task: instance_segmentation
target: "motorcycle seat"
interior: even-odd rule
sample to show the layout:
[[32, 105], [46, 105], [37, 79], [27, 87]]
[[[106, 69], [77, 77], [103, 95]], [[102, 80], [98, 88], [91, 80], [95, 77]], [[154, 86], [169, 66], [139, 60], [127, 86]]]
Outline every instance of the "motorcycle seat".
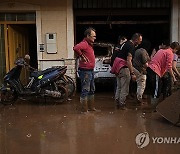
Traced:
[[29, 76], [36, 78], [37, 78], [42, 75], [47, 74], [58, 69], [59, 69], [60, 72], [62, 70], [68, 67], [66, 66], [59, 66], [55, 67], [47, 68], [46, 70], [40, 71], [35, 71], [31, 72], [31, 75]]

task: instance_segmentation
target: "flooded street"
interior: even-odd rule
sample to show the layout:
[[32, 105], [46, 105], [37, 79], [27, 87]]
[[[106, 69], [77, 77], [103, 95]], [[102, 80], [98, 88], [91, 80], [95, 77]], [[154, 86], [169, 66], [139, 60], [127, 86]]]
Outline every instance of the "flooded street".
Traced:
[[180, 127], [175, 126], [166, 120], [156, 112], [151, 112], [151, 110], [143, 109], [139, 106], [135, 106], [132, 102], [128, 104], [128, 110], [119, 110], [115, 109], [115, 106], [112, 92], [97, 92], [95, 98], [96, 108], [101, 110], [101, 112], [92, 112], [86, 115], [85, 114], [81, 114], [76, 110], [79, 100], [79, 96], [78, 92], [73, 98], [72, 101], [68, 101], [62, 104], [44, 103], [42, 100], [38, 103], [23, 101], [17, 101], [14, 105], [6, 106], [0, 105], [0, 154], [121, 154], [151, 154], [163, 154], [167, 153], [176, 154], [180, 154]]

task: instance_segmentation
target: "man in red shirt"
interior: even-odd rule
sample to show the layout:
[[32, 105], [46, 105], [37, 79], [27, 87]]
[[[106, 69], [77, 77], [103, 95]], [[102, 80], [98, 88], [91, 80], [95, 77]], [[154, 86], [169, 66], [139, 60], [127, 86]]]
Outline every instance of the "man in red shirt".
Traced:
[[92, 111], [96, 111], [95, 107], [94, 106], [94, 94], [95, 90], [94, 77], [94, 70], [93, 72], [95, 65], [95, 57], [93, 48], [93, 44], [96, 38], [96, 34], [95, 29], [91, 28], [89, 28], [85, 30], [84, 35], [85, 36], [84, 38], [79, 44], [75, 45], [73, 49], [78, 56], [79, 58], [79, 65], [78, 72], [80, 77], [81, 83], [81, 89], [80, 102], [82, 107], [81, 111], [84, 112]]

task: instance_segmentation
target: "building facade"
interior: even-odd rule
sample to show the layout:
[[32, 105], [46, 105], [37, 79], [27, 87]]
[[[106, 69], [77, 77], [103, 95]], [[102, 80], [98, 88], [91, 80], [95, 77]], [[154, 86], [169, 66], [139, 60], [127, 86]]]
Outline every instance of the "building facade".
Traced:
[[122, 33], [125, 35], [129, 36], [134, 32], [141, 32], [147, 38], [155, 44], [160, 42], [164, 38], [170, 41], [180, 41], [180, 10], [179, 12], [180, 4], [180, 0], [108, 0], [53, 0], [45, 0], [41, 1], [33, 0], [29, 1], [25, 0], [0, 0], [0, 83], [6, 71], [9, 71], [14, 65], [14, 60], [18, 57], [29, 53], [31, 57], [31, 65], [42, 70], [52, 66], [57, 66], [64, 65], [68, 66], [67, 74], [72, 76], [75, 80], [76, 75], [75, 58], [73, 48], [74, 44], [79, 42], [83, 37], [83, 32], [87, 26], [91, 26], [97, 28], [97, 41], [113, 41], [115, 43], [117, 36]]

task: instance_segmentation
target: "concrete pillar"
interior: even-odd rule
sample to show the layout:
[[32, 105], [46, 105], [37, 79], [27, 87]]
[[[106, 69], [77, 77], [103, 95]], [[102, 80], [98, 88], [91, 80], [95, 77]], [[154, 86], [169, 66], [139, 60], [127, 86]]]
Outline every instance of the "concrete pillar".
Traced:
[[38, 69], [42, 69], [39, 67], [41, 66], [40, 61], [41, 59], [42, 61], [42, 52], [40, 52], [39, 44], [43, 43], [42, 42], [42, 28], [41, 15], [41, 11], [39, 10], [37, 11], [36, 12], [36, 30], [37, 30], [36, 34], [37, 38], [37, 55], [38, 65]]
[[180, 36], [179, 27], [179, 3], [178, 1], [180, 0], [172, 0], [172, 4], [171, 15], [171, 36], [170, 34], [171, 38], [170, 38], [172, 42], [175, 41], [179, 41], [179, 34]]
[[73, 20], [74, 22], [73, 13], [73, 0], [67, 0], [67, 46], [68, 58], [74, 58], [74, 53], [72, 47], [73, 49], [74, 43], [74, 24]]

